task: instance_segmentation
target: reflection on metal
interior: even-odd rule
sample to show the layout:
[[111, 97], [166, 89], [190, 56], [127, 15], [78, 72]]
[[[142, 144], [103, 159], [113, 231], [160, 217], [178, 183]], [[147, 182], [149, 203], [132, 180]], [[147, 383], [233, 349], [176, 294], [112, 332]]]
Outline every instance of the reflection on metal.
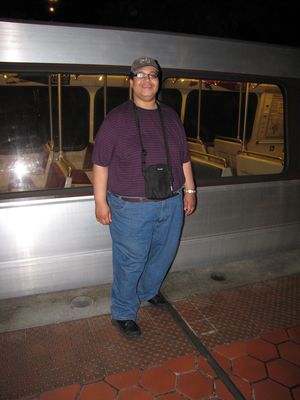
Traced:
[[[96, 285], [112, 282], [112, 265], [111, 240], [108, 227], [99, 226], [94, 216], [94, 196], [45, 198], [0, 202], [0, 241], [1, 245], [0, 260], [0, 298], [18, 297], [27, 295]], [[235, 185], [211, 186], [198, 188], [198, 207], [192, 218], [186, 219], [177, 256], [172, 267], [172, 271], [181, 270], [193, 267], [201, 268], [211, 264], [236, 260], [294, 248], [300, 248], [300, 213], [299, 202], [300, 180], [289, 180]], [[54, 219], [60, 223], [54, 224]]]

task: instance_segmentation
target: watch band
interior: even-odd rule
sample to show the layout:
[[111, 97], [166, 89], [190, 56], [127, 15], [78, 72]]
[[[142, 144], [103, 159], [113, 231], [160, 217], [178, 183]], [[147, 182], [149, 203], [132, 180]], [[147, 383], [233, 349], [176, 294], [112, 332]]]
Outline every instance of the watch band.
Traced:
[[193, 194], [197, 192], [197, 190], [195, 189], [184, 189], [184, 193], [189, 193]]

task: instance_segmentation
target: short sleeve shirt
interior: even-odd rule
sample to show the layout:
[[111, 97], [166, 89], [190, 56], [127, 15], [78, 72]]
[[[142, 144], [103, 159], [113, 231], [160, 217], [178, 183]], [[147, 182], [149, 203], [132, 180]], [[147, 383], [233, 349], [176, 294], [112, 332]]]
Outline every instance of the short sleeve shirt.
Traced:
[[[144, 179], [142, 173], [141, 150], [141, 145], [132, 101], [129, 100], [112, 110], [107, 116], [98, 130], [95, 141], [93, 153], [93, 163], [100, 166], [108, 166], [108, 191], [118, 195], [129, 196], [144, 196]], [[179, 117], [175, 111], [169, 106], [162, 104], [160, 106], [162, 112], [167, 138], [171, 162], [172, 173], [174, 178], [173, 185], [174, 190], [178, 190], [184, 185], [184, 177], [182, 164], [190, 160], [185, 132]], [[146, 159], [146, 166], [162, 163], [167, 163], [162, 127], [158, 109], [152, 110], [144, 109], [136, 107], [140, 123], [143, 145], [147, 152]]]

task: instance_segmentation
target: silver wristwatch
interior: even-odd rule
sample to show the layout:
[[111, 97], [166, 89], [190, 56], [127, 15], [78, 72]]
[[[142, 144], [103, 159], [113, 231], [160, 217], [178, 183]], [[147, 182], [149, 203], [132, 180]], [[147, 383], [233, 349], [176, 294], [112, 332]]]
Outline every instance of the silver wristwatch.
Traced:
[[197, 190], [195, 189], [185, 189], [184, 187], [184, 193], [188, 193], [193, 194], [197, 192]]

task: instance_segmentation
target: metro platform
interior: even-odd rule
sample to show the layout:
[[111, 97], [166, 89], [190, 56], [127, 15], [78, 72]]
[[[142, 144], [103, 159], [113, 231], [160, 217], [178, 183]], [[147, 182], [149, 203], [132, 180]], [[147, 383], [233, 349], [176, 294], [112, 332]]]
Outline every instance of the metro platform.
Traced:
[[[184, 271], [169, 273], [162, 287], [162, 292], [168, 302], [166, 307], [158, 309], [148, 304], [140, 308], [137, 321], [143, 332], [139, 338], [128, 339], [112, 324], [109, 312], [109, 285], [18, 299], [0, 300], [0, 400], [209, 400], [300, 400], [300, 249], [278, 254]], [[93, 300], [92, 305], [81, 307], [80, 302], [89, 298]], [[69, 306], [69, 314], [64, 314], [63, 298]], [[69, 300], [75, 296], [79, 302], [78, 308]]]

